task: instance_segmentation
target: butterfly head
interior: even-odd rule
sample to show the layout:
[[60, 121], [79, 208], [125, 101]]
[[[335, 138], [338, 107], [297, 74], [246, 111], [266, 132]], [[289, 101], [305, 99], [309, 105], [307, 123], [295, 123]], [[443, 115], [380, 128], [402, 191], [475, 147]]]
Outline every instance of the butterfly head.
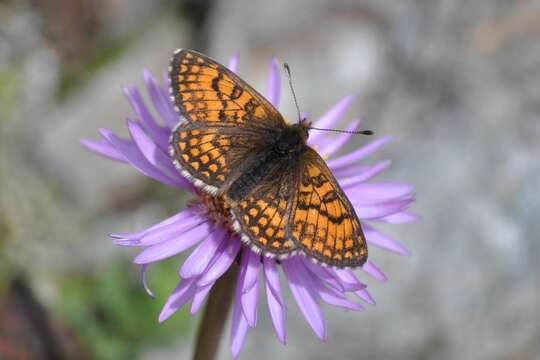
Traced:
[[305, 150], [307, 146], [308, 132], [308, 126], [303, 122], [292, 125], [283, 130], [277, 139], [275, 147], [278, 153], [284, 156], [292, 156], [297, 155], [301, 153]]

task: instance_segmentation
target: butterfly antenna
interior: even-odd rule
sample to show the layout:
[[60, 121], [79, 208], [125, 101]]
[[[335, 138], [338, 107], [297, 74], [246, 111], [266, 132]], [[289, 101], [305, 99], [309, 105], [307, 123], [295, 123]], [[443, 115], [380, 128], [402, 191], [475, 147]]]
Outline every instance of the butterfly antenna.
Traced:
[[356, 134], [367, 135], [372, 135], [375, 133], [374, 132], [370, 130], [353, 131], [334, 129], [327, 129], [323, 128], [309, 127], [309, 129], [322, 131], [326, 131], [342, 133]]
[[298, 115], [299, 122], [302, 122], [301, 114], [300, 111], [296, 95], [293, 87], [292, 80], [291, 72], [288, 63], [284, 63], [283, 66], [286, 72], [288, 77], [288, 81], [293, 97], [297, 111]]

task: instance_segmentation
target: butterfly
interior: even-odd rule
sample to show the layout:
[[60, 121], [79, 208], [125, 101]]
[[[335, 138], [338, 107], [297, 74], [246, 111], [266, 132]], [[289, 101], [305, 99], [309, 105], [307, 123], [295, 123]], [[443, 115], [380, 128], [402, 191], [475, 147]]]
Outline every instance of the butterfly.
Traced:
[[307, 144], [310, 123], [305, 120], [289, 125], [275, 107], [253, 88], [224, 66], [204, 55], [191, 50], [179, 49], [174, 52], [169, 69], [171, 98], [181, 119], [173, 131], [170, 140], [170, 151], [175, 164], [182, 174], [205, 193], [222, 199], [229, 209], [234, 230], [252, 250], [265, 256], [281, 259], [301, 253], [319, 263], [340, 268], [362, 266], [367, 259], [367, 246], [360, 222], [350, 202], [321, 156]]

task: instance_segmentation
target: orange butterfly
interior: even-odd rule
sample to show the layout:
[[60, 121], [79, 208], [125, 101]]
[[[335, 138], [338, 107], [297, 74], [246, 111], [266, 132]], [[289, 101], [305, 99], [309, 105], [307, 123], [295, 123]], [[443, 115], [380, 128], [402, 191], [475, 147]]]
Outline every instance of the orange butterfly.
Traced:
[[363, 265], [367, 258], [366, 241], [353, 207], [322, 158], [307, 143], [309, 123], [304, 120], [296, 124], [289, 125], [271, 103], [235, 74], [222, 65], [202, 54], [191, 50], [180, 49], [174, 53], [169, 70], [172, 98], [181, 117], [181, 121], [173, 131], [170, 141], [170, 150], [176, 165], [183, 175], [208, 194], [222, 199], [230, 210], [232, 223], [242, 240], [255, 251], [270, 257], [284, 258], [301, 252], [318, 262], [338, 267], [354, 267]]

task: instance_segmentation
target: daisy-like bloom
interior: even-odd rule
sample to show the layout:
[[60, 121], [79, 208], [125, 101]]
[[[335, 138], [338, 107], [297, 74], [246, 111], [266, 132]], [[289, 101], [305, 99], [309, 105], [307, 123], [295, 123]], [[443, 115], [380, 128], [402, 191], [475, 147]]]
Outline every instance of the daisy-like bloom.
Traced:
[[[231, 230], [229, 216], [220, 200], [200, 192], [176, 169], [168, 151], [170, 131], [180, 120], [168, 95], [168, 78], [160, 83], [146, 70], [144, 76], [147, 90], [151, 103], [160, 119], [156, 119], [136, 88], [130, 86], [124, 90], [137, 118], [126, 119], [130, 138], [122, 138], [105, 129], [99, 129], [102, 140], [80, 140], [83, 145], [96, 153], [116, 161], [129, 164], [147, 176], [167, 185], [192, 192], [195, 199], [188, 208], [163, 221], [140, 232], [116, 234], [112, 235], [115, 245], [144, 247], [133, 262], [141, 266], [144, 288], [151, 294], [145, 280], [145, 273], [149, 265], [178, 254], [196, 246], [179, 270], [180, 281], [166, 302], [159, 316], [159, 321], [164, 321], [191, 300], [191, 314], [198, 312], [216, 281], [236, 262], [239, 266], [232, 312], [231, 349], [234, 358], [239, 354], [249, 328], [256, 327], [259, 299], [259, 287], [263, 285], [268, 311], [278, 339], [284, 344], [287, 338], [286, 309], [279, 272], [281, 268], [291, 293], [308, 323], [319, 338], [325, 341], [327, 334], [325, 320], [321, 306], [322, 302], [350, 310], [364, 310], [362, 303], [375, 304], [365, 285], [352, 270], [326, 267], [316, 264], [304, 256], [295, 256], [281, 260], [266, 258], [254, 252], [241, 242], [238, 235]], [[359, 162], [392, 140], [390, 136], [383, 137], [343, 155], [333, 155], [351, 139], [349, 132], [336, 135], [323, 132], [311, 131], [308, 143], [327, 159], [327, 163], [353, 205], [362, 225], [368, 244], [402, 255], [410, 254], [404, 246], [375, 228], [376, 223], [400, 224], [417, 221], [418, 216], [407, 210], [414, 200], [411, 185], [398, 182], [367, 182], [390, 165], [389, 159], [370, 166]], [[332, 128], [340, 120], [354, 99], [348, 95], [312, 124], [315, 128]], [[266, 98], [278, 108], [280, 95], [280, 81], [278, 61], [271, 59]], [[387, 281], [383, 272], [370, 258], [360, 270], [376, 280]], [[239, 57], [233, 56], [228, 67], [236, 72]], [[357, 130], [360, 122], [354, 118], [345, 130]]]

